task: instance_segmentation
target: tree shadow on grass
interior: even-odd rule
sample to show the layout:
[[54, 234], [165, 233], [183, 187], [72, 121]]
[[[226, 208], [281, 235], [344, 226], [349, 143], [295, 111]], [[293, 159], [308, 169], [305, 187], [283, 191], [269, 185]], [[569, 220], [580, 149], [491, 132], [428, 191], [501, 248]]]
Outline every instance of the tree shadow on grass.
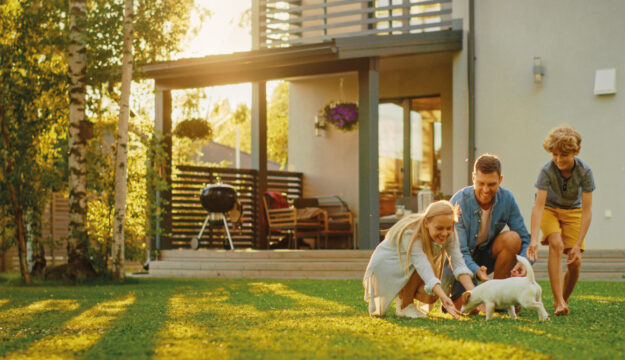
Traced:
[[176, 286], [181, 284], [163, 282], [156, 288], [135, 287], [133, 292], [137, 300], [127, 308], [125, 312], [115, 320], [112, 325], [96, 344], [80, 356], [85, 359], [107, 359], [111, 358], [142, 359], [151, 358], [155, 355], [154, 350], [159, 331], [163, 328], [167, 320], [167, 311], [170, 298]]
[[[64, 289], [57, 291], [48, 291], [37, 294], [32, 292], [33, 289], [25, 289], [30, 293], [23, 297], [16, 293], [12, 300], [0, 309], [0, 326], [3, 330], [0, 340], [0, 357], [15, 351], [22, 351], [32, 344], [43, 338], [61, 333], [63, 324], [106, 299], [89, 297], [76, 298], [75, 294]], [[28, 312], [32, 311], [33, 305], [41, 304], [41, 308], [29, 316]], [[59, 303], [63, 304], [66, 299], [71, 306], [58, 306]], [[18, 319], [12, 319], [12, 315], [16, 315]], [[110, 296], [112, 299], [116, 294]]]
[[363, 301], [364, 290], [361, 280], [286, 280], [281, 282], [296, 291], [308, 296], [315, 297], [331, 301], [340, 303], [345, 306], [352, 307], [355, 311], [367, 313], [367, 303]]

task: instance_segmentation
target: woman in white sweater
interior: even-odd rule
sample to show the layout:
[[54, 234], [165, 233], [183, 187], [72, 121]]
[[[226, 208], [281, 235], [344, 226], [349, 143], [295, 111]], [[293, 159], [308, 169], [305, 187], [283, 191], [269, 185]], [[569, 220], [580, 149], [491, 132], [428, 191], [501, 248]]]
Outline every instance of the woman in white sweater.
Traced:
[[454, 276], [469, 290], [473, 289], [472, 273], [465, 264], [460, 250], [454, 224], [457, 219], [457, 208], [447, 201], [438, 201], [433, 203], [422, 213], [406, 216], [400, 220], [390, 229], [385, 238], [376, 248], [370, 260], [363, 280], [365, 301], [369, 302], [369, 315], [374, 316], [383, 316], [391, 302], [397, 297], [396, 316], [416, 318], [427, 316], [415, 306], [414, 299], [427, 304], [432, 304], [439, 298], [446, 311], [457, 319], [461, 314], [448, 296], [447, 284], [440, 284], [446, 256], [450, 257]]

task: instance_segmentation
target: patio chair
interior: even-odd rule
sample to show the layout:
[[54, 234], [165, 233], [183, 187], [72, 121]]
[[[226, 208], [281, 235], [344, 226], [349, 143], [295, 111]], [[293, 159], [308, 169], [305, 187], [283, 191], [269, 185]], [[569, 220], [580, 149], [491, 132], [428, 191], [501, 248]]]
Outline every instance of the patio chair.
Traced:
[[296, 199], [294, 204], [296, 208], [307, 207], [317, 207], [324, 210], [323, 214], [322, 223], [323, 229], [321, 233], [324, 239], [324, 248], [328, 248], [328, 237], [341, 238], [347, 240], [345, 245], [348, 249], [353, 247], [354, 230], [353, 219], [353, 215], [349, 210], [346, 203], [339, 197], [335, 195], [329, 196], [319, 196], [315, 198], [306, 198]]
[[297, 213], [297, 209], [293, 207], [284, 207], [287, 201], [282, 202], [276, 192], [266, 192], [263, 199], [268, 228], [268, 237], [270, 241], [273, 236], [286, 236], [288, 241], [288, 248], [299, 249], [299, 239], [306, 238], [315, 238], [315, 243], [313, 247], [318, 247], [322, 228], [321, 219], [319, 215], [308, 219], [298, 219]]

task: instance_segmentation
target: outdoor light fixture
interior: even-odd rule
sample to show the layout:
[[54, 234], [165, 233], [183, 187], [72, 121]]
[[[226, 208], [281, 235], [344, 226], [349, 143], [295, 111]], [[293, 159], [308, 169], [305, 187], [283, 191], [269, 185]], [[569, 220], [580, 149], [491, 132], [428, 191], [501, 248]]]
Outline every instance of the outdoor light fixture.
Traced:
[[542, 64], [542, 61], [541, 57], [534, 57], [534, 64], [533, 69], [534, 79], [534, 83], [541, 84], [543, 80], [544, 74], [544, 68]]
[[314, 119], [314, 123], [315, 135], [317, 136], [321, 136], [321, 131], [326, 129], [327, 124], [326, 123], [325, 118], [321, 117], [321, 119], [320, 120], [319, 116], [315, 116]]

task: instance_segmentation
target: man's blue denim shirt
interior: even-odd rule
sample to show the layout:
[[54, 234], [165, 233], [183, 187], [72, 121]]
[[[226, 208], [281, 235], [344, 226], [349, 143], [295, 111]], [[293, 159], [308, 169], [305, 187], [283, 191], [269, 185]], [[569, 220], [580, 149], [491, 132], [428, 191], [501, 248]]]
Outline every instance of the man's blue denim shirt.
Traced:
[[[458, 204], [462, 212], [456, 225], [460, 246], [465, 262], [469, 269], [475, 274], [480, 266], [476, 264], [471, 255], [475, 251], [477, 238], [480, 227], [482, 210], [476, 199], [473, 186], [468, 186], [457, 192], [449, 201], [453, 204]], [[517, 204], [511, 192], [500, 186], [495, 196], [491, 215], [491, 219], [488, 240], [480, 244], [480, 248], [488, 246], [507, 224], [509, 229], [518, 233], [522, 241], [521, 255], [527, 258], [526, 251], [530, 241], [530, 236], [525, 226], [524, 221]]]

